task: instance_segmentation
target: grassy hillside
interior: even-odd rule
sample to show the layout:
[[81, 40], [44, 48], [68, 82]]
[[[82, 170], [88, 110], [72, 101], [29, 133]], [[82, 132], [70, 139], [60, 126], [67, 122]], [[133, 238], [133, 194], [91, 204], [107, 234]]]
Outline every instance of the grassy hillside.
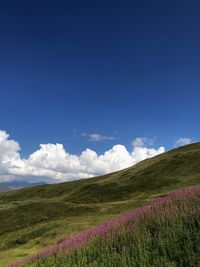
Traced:
[[52, 244], [58, 239], [64, 235], [70, 235], [98, 224], [106, 220], [151, 200], [157, 198], [177, 189], [200, 184], [200, 143], [190, 145], [179, 148], [145, 161], [125, 170], [95, 178], [53, 185], [47, 185], [31, 188], [18, 190], [0, 194], [0, 219], [1, 223], [0, 234], [0, 261], [3, 267], [16, 259], [20, 259], [37, 251], [47, 245]]
[[151, 266], [156, 267], [195, 267], [200, 265], [200, 237], [199, 233], [200, 229], [200, 185], [189, 189], [184, 189], [170, 194], [166, 197], [151, 202], [147, 205], [133, 210], [123, 215], [105, 223], [95, 228], [92, 228], [71, 238], [61, 240], [54, 246], [46, 248], [44, 250], [20, 263], [14, 263], [11, 267], [18, 267], [22, 266], [33, 267], [47, 267], [51, 266], [58, 267], [80, 267], [84, 266], [93, 267], [147, 267]]

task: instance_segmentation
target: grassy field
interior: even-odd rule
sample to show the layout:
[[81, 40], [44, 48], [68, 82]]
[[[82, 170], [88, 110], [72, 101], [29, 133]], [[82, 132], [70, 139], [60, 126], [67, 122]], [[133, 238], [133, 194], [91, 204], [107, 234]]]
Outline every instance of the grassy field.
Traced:
[[36, 252], [46, 246], [53, 244], [59, 239], [64, 236], [69, 236], [96, 225], [152, 200], [158, 198], [178, 189], [199, 184], [200, 184], [200, 143], [190, 145], [179, 148], [145, 161], [125, 170], [95, 178], [53, 185], [47, 185], [31, 188], [18, 190], [0, 194], [0, 219], [1, 223], [0, 234], [0, 257], [1, 267], [5, 267], [17, 259], [21, 259]]
[[200, 237], [199, 233], [200, 227], [200, 186], [196, 187], [185, 189], [172, 193], [168, 196], [149, 203], [145, 206], [133, 210], [123, 215], [105, 223], [95, 228], [92, 228], [70, 239], [62, 239], [55, 246], [49, 247], [28, 259], [23, 263], [15, 263], [12, 267], [26, 266], [27, 267], [48, 267], [52, 266], [57, 267], [81, 267], [85, 266], [92, 267], [147, 267], [151, 266], [156, 267], [196, 267], [200, 265]]

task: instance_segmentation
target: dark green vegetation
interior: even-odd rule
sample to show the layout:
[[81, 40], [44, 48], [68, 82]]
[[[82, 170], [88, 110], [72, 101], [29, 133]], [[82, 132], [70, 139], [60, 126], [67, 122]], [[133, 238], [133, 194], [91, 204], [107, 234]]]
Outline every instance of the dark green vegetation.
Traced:
[[81, 267], [85, 266], [92, 267], [151, 267], [195, 267], [200, 266], [200, 237], [199, 233], [200, 229], [200, 187], [198, 187], [177, 193], [163, 199], [158, 203], [153, 203], [141, 209], [137, 209], [132, 213], [122, 216], [125, 221], [118, 223], [114, 219], [111, 223], [109, 228], [105, 230], [102, 226], [99, 233], [97, 226], [97, 234], [88, 240], [86, 234], [82, 236], [83, 243], [80, 245], [79, 239], [73, 251], [71, 251], [71, 244], [64, 242], [62, 250], [57, 246], [50, 254], [49, 249], [44, 250], [37, 260], [32, 263], [23, 265], [31, 267], [47, 267], [51, 266], [58, 267]]
[[200, 184], [200, 143], [190, 145], [179, 148], [140, 163], [132, 167], [122, 171], [96, 178], [65, 183], [54, 185], [46, 185], [33, 188], [23, 189], [0, 194], [0, 219], [1, 223], [0, 234], [0, 258], [1, 266], [5, 266], [9, 263], [29, 255], [47, 245], [53, 243], [63, 235], [71, 235], [89, 227], [95, 225], [151, 200], [162, 196], [169, 192], [185, 187]]

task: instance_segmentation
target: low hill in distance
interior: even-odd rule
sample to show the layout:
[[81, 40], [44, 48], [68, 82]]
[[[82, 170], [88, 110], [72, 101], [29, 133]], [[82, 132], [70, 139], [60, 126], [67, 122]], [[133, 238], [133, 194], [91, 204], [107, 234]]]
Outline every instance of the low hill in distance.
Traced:
[[46, 184], [44, 182], [32, 183], [24, 181], [11, 180], [13, 181], [4, 182], [0, 182], [0, 192], [7, 192], [7, 191], [19, 189], [24, 188], [32, 187]]
[[6, 192], [12, 189], [10, 189], [10, 188], [3, 183], [0, 183], [0, 192]]
[[3, 267], [16, 260], [22, 258], [38, 251], [43, 247], [54, 243], [63, 236], [75, 234], [92, 226], [97, 225], [107, 220], [152, 200], [163, 196], [172, 191], [195, 185], [200, 184], [200, 143], [195, 143], [187, 146], [175, 149], [171, 151], [147, 160], [125, 170], [102, 176], [89, 179], [52, 185], [46, 185], [30, 188], [22, 189], [0, 194], [0, 218], [1, 222], [0, 237], [0, 260]]

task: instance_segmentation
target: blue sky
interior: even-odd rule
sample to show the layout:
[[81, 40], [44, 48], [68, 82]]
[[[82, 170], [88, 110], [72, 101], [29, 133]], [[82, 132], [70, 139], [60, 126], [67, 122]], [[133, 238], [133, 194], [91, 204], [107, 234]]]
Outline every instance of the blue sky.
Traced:
[[[88, 147], [100, 154], [110, 149], [116, 144], [123, 144], [128, 150], [132, 150], [132, 141], [138, 137], [146, 137], [154, 140], [154, 147], [163, 146], [167, 149], [171, 149], [179, 138], [189, 138], [193, 141], [199, 141], [200, 126], [199, 122], [200, 108], [199, 102], [200, 96], [200, 18], [199, 13], [200, 5], [199, 1], [98, 1], [20, 1], [5, 1], [0, 3], [0, 35], [0, 129], [5, 131], [9, 134], [11, 139], [17, 140], [21, 147], [21, 157], [27, 157], [39, 148], [39, 144], [60, 143], [72, 154], [78, 155]], [[98, 134], [104, 136], [100, 142], [91, 141], [90, 134]]]

